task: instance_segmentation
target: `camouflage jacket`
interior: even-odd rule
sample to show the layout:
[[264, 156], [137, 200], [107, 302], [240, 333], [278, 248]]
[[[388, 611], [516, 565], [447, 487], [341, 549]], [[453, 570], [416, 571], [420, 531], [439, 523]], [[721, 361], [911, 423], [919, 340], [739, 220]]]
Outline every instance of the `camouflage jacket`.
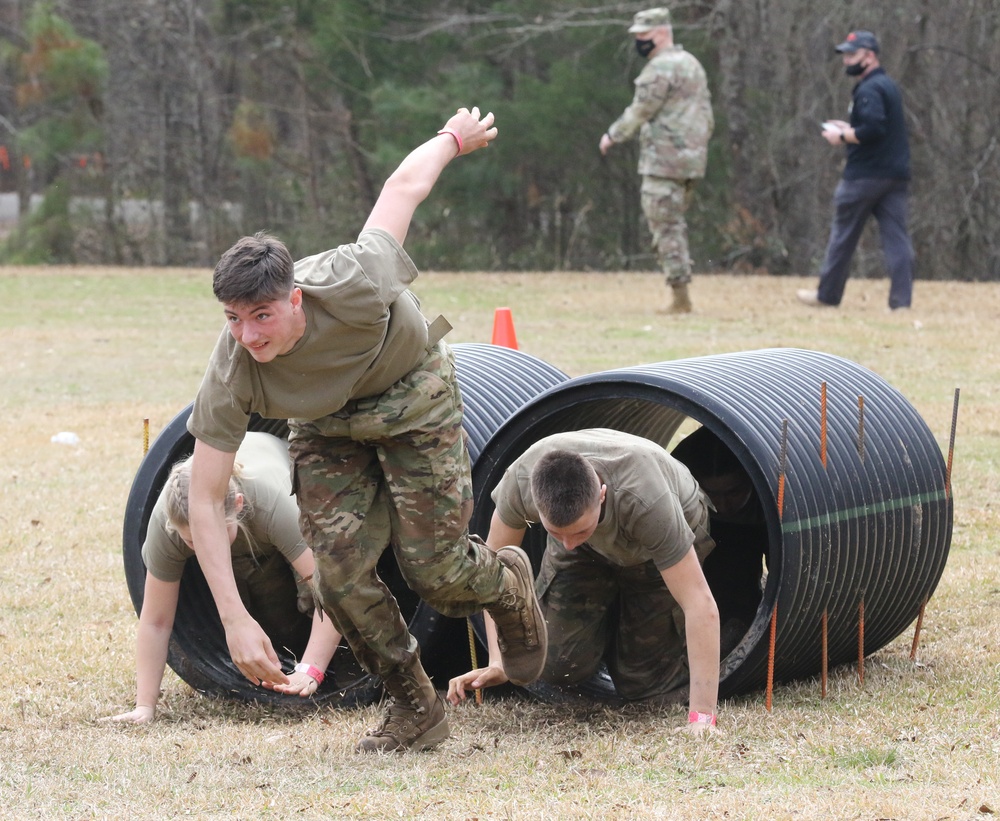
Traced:
[[639, 174], [676, 179], [688, 179], [704, 177], [708, 142], [714, 126], [710, 94], [704, 69], [695, 57], [677, 44], [652, 57], [635, 80], [635, 94], [631, 104], [607, 131], [613, 142], [625, 142], [640, 133]]

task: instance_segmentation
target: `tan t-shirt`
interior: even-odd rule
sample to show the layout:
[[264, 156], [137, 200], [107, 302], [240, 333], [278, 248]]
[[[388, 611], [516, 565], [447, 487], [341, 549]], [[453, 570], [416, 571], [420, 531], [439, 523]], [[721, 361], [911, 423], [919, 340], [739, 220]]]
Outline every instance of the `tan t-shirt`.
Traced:
[[[235, 457], [242, 468], [242, 482], [245, 504], [251, 507], [231, 548], [234, 567], [249, 562], [261, 565], [278, 550], [290, 564], [307, 549], [299, 528], [297, 503], [291, 492], [290, 463], [287, 442], [270, 434], [249, 431]], [[161, 494], [152, 511], [141, 555], [149, 573], [161, 581], [176, 582], [181, 580], [186, 561], [195, 554], [175, 532], [168, 533], [165, 497]]]
[[266, 418], [316, 420], [336, 412], [352, 399], [379, 395], [412, 370], [425, 354], [428, 342], [427, 324], [415, 296], [406, 288], [418, 275], [413, 263], [394, 237], [382, 230], [363, 231], [358, 241], [299, 261], [295, 265], [295, 283], [302, 290], [307, 329], [291, 351], [267, 363], [259, 363], [224, 329], [217, 342], [186, 427], [195, 437], [220, 450], [231, 453], [238, 448], [253, 411]]
[[609, 429], [590, 429], [549, 436], [533, 445], [509, 467], [492, 494], [498, 515], [505, 525], [519, 530], [539, 521], [539, 513], [531, 495], [530, 478], [532, 468], [542, 456], [554, 450], [566, 450], [580, 454], [589, 461], [607, 488], [603, 513], [597, 528], [586, 544], [614, 565], [628, 567], [652, 560], [659, 571], [679, 562], [694, 543], [695, 535], [690, 524], [701, 520], [703, 512], [701, 490], [685, 466], [673, 458], [659, 445], [641, 437]]

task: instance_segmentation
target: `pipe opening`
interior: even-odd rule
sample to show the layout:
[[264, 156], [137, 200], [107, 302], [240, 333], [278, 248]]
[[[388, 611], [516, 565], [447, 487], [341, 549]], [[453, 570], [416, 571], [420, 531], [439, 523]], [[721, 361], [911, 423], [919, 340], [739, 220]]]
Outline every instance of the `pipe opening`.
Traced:
[[717, 603], [720, 623], [720, 657], [722, 661], [738, 646], [754, 621], [763, 598], [767, 575], [769, 546], [765, 508], [746, 469], [736, 456], [711, 429], [701, 426], [668, 448], [673, 457], [687, 466], [698, 483], [711, 501], [714, 508], [710, 513], [710, 533], [716, 545], [701, 567]]

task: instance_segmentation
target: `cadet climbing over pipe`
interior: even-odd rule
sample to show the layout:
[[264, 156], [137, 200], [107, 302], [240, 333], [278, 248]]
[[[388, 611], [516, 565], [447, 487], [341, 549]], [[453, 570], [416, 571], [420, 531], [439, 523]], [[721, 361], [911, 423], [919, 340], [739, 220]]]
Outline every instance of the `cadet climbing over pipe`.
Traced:
[[[551, 435], [537, 442], [512, 463], [491, 495], [496, 505], [487, 542], [492, 547], [521, 543], [529, 524], [541, 523], [548, 535], [536, 586], [549, 633], [549, 652], [542, 679], [556, 685], [575, 685], [593, 676], [604, 661], [620, 696], [629, 701], [671, 706], [689, 697], [688, 729], [694, 733], [715, 732], [719, 679], [719, 614], [700, 565], [715, 545], [709, 534], [709, 501], [686, 467], [651, 440], [609, 429], [592, 429]], [[451, 679], [448, 698], [454, 705], [466, 697], [466, 691], [503, 684], [509, 679], [500, 663], [504, 642], [486, 617], [489, 665]]]
[[265, 234], [242, 238], [222, 256], [213, 275], [213, 290], [225, 313], [228, 328], [221, 333], [187, 424], [195, 439], [191, 485], [191, 529], [199, 560], [218, 607], [234, 663], [252, 683], [287, 684], [270, 641], [239, 600], [228, 556], [223, 500], [234, 457], [254, 411], [267, 418], [288, 418], [301, 530], [317, 561], [314, 585], [317, 600], [347, 640], [361, 666], [380, 677], [392, 701], [381, 724], [358, 741], [360, 753], [434, 748], [450, 735], [444, 704], [421, 664], [417, 642], [408, 631], [397, 602], [375, 571], [380, 554], [391, 544], [401, 573], [409, 586], [441, 614], [459, 617], [487, 608], [504, 639], [503, 670], [512, 681], [531, 682], [540, 674], [546, 654], [546, 636], [527, 556], [518, 547], [493, 551], [467, 532], [472, 506], [471, 466], [462, 426], [463, 408], [452, 353], [441, 338], [449, 327], [442, 318], [429, 325], [408, 287], [418, 272], [402, 246], [414, 213], [451, 160], [486, 147], [497, 136], [493, 114], [460, 108], [437, 134], [412, 151], [387, 180], [357, 240], [294, 262], [283, 243]]

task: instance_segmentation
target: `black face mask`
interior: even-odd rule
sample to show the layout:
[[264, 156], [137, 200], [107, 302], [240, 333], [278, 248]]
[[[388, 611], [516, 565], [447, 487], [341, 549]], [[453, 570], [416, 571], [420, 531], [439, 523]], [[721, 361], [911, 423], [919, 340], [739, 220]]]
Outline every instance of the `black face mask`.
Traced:
[[850, 77], [859, 76], [864, 73], [866, 67], [861, 62], [856, 64], [845, 66], [845, 74]]
[[655, 49], [655, 42], [651, 39], [647, 39], [645, 40], [636, 40], [635, 43], [636, 50], [641, 57], [645, 58]]

